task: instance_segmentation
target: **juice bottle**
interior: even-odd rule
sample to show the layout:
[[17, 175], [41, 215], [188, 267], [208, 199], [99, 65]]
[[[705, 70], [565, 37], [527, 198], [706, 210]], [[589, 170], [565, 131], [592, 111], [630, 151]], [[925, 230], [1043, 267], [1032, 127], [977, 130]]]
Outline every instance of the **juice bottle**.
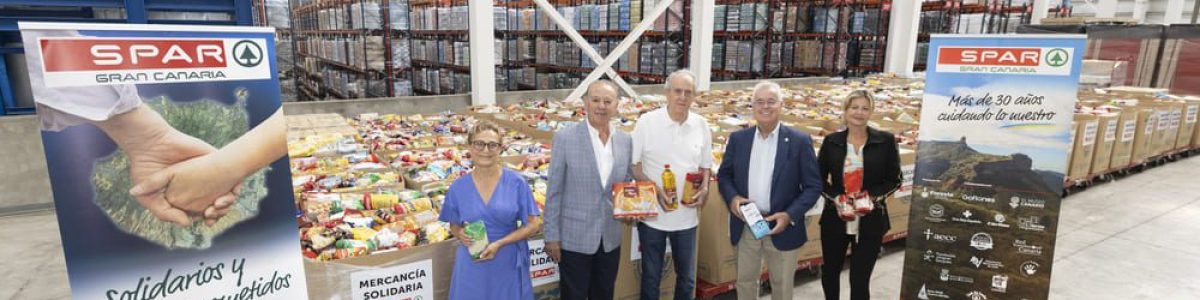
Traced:
[[662, 184], [666, 198], [666, 210], [674, 210], [678, 208], [678, 201], [676, 195], [676, 186], [675, 175], [671, 170], [669, 164], [666, 164], [661, 175]]

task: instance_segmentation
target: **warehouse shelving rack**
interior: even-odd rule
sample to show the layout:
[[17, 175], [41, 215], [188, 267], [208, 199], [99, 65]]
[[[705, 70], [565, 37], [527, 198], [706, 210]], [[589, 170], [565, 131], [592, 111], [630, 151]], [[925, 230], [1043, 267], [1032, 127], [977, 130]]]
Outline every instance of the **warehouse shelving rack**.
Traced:
[[[310, 1], [290, 0], [292, 17], [291, 36], [293, 40], [296, 60], [295, 73], [297, 78], [296, 85], [301, 100], [316, 100], [328, 98], [348, 99], [366, 96], [373, 97], [403, 96], [404, 94], [394, 88], [397, 80], [407, 80], [411, 78], [412, 67], [395, 65], [391, 41], [396, 38], [407, 38], [411, 35], [410, 30], [392, 27], [391, 12], [391, 5], [394, 0], [320, 0]], [[356, 42], [346, 42], [342, 50], [348, 52], [353, 48], [361, 47], [363, 55], [360, 60], [343, 62], [318, 55], [305, 43], [315, 38], [351, 38], [362, 39]], [[354, 23], [354, 8], [358, 8], [359, 24], [366, 24], [367, 3], [378, 4], [380, 28], [320, 28], [321, 24], [318, 15], [325, 10], [333, 10], [336, 14], [336, 18], [330, 21], [341, 27]], [[346, 80], [364, 87], [362, 95], [333, 87], [328, 81], [329, 73], [325, 70], [337, 70], [355, 78]], [[367, 38], [381, 38], [383, 46], [383, 65], [372, 68], [367, 54], [369, 47]], [[305, 61], [314, 63], [301, 63]]]
[[[922, 5], [922, 24], [918, 38], [918, 50], [923, 47], [927, 50], [930, 34], [955, 33], [953, 34], [972, 33], [994, 34], [1015, 33], [1017, 25], [1029, 24], [1032, 16], [1032, 6], [1024, 1], [1002, 0], [983, 0], [966, 3], [961, 0], [950, 0], [946, 1], [925, 1]], [[982, 14], [981, 24], [962, 24], [963, 15]], [[924, 71], [926, 66], [924, 55], [918, 55], [917, 62], [913, 68], [917, 71]], [[927, 12], [941, 12], [936, 19], [928, 20], [923, 16]], [[1063, 5], [1049, 9], [1051, 13], [1069, 12]], [[1017, 17], [1021, 24], [1012, 24], [1013, 17]]]
[[[724, 14], [720, 17], [725, 23], [722, 30], [714, 30], [714, 53], [714, 58], [722, 58], [718, 61], [714, 60], [712, 73], [715, 79], [724, 80], [767, 78], [777, 77], [780, 70], [769, 70], [765, 67], [771, 64], [770, 47], [781, 29], [774, 26], [771, 11], [779, 9], [781, 1], [777, 0], [717, 0], [715, 5], [725, 5], [727, 9], [717, 14]], [[751, 14], [751, 25], [761, 21], [767, 26], [761, 30], [754, 28], [747, 30], [740, 29], [735, 31], [729, 30], [729, 18], [737, 17], [739, 23], [746, 22], [740, 18], [746, 14], [740, 11], [740, 7], [745, 4], [755, 5], [762, 4], [767, 6], [766, 14], [760, 14], [757, 10]], [[735, 49], [736, 57], [748, 57], [751, 61], [748, 65], [737, 62], [730, 64], [728, 55], [731, 42], [737, 43], [763, 41], [762, 53], [758, 53], [753, 45], [750, 47], [751, 53], [744, 54]], [[753, 57], [762, 57], [763, 64], [757, 66], [760, 70], [754, 71]], [[729, 7], [739, 6], [738, 14], [734, 15]], [[739, 66], [743, 66], [750, 70], [735, 70]], [[715, 49], [722, 49], [724, 53], [715, 53]], [[719, 43], [722, 47], [715, 47]]]
[[[716, 5], [726, 5], [725, 9], [717, 12], [719, 20], [727, 23], [714, 32], [714, 44], [722, 44], [721, 48], [728, 49], [730, 41], [765, 41], [762, 54], [752, 49], [751, 56], [765, 56], [761, 66], [753, 66], [751, 71], [730, 70], [727, 52], [713, 55], [721, 60], [713, 61], [713, 74], [716, 79], [733, 80], [809, 76], [859, 76], [882, 71], [883, 55], [886, 43], [886, 32], [890, 2], [885, 0], [717, 0]], [[835, 10], [838, 17], [853, 17], [854, 13], [864, 13], [864, 17], [861, 22], [873, 21], [874, 25], [869, 28], [871, 33], [850, 31], [850, 21], [839, 22], [848, 26], [833, 25], [835, 32], [820, 32], [813, 26], [815, 12], [819, 10]], [[732, 7], [743, 4], [765, 4], [767, 8], [765, 16], [757, 11], [751, 15], [758, 21], [766, 21], [766, 28], [762, 30], [730, 30], [728, 22], [734, 17]], [[834, 65], [825, 65], [825, 58], [815, 66], [797, 66], [794, 53], [800, 48], [794, 44], [802, 41], [818, 41], [821, 49], [817, 53], [821, 55], [828, 51], [832, 55], [839, 55], [838, 59], [829, 59]], [[874, 62], [861, 65], [857, 56], [851, 57], [850, 53], [858, 53], [865, 43], [876, 51]], [[850, 60], [843, 67], [836, 63], [846, 60]], [[870, 10], [877, 11], [874, 15], [866, 14]], [[756, 67], [761, 71], [752, 71]]]
[[[468, 81], [465, 90], [461, 90], [452, 85], [443, 84], [442, 78], [459, 74], [470, 74], [470, 65], [458, 65], [451, 63], [443, 62], [436, 60], [411, 58], [412, 69], [410, 73], [413, 78], [413, 89], [414, 95], [432, 95], [452, 93], [470, 93], [470, 85]], [[417, 29], [414, 21], [411, 17], [408, 34], [410, 38], [410, 57], [416, 52], [416, 40], [440, 42], [468, 42], [468, 29], [431, 29], [427, 28]], [[416, 9], [465, 7], [469, 4], [467, 0], [412, 0], [408, 3], [410, 14], [415, 14]], [[426, 88], [418, 87], [416, 76], [427, 76], [422, 70], [435, 69], [439, 75], [431, 82], [426, 77], [424, 83], [436, 85], [436, 88]], [[449, 49], [436, 48], [441, 53], [426, 53], [435, 56], [453, 51]], [[441, 25], [444, 20], [438, 19], [436, 24]], [[469, 55], [466, 53], [455, 53], [451, 55]], [[470, 22], [468, 17], [468, 27]]]
[[[0, 44], [0, 115], [34, 114], [32, 95], [28, 95], [24, 72], [25, 66], [11, 61], [21, 62], [24, 51], [20, 45], [21, 39], [17, 26], [18, 21], [111, 23], [158, 24], [225, 25], [253, 25], [252, 0], [77, 0], [73, 1], [61, 0], [0, 0]], [[207, 13], [225, 16], [217, 20], [166, 19], [155, 16], [160, 13]], [[119, 12], [119, 15], [110, 16], [105, 13]]]
[[[505, 9], [506, 30], [497, 25], [496, 36], [501, 42], [504, 56], [496, 57], [499, 62], [497, 71], [510, 81], [514, 80], [518, 69], [533, 70], [535, 74], [567, 73], [570, 79], [581, 80], [594, 69], [595, 63], [588, 57], [580, 53], [577, 59], [556, 64], [538, 63], [535, 57], [519, 57], [515, 60], [509, 59], [510, 51], [517, 51], [520, 44], [515, 47], [510, 46], [509, 40], [529, 39], [534, 43], [539, 40], [567, 44], [575, 51], [582, 51], [576, 44], [572, 43], [564, 32], [558, 29], [538, 28], [525, 28], [521, 26], [520, 13], [515, 18], [506, 11], [510, 9], [525, 10], [531, 9], [536, 10], [534, 23], [546, 20], [537, 18], [542, 13], [532, 0], [495, 0], [496, 7]], [[664, 62], [660, 72], [652, 71], [648, 72], [642, 71], [638, 62], [639, 70], [627, 70], [614, 65], [614, 69], [626, 82], [646, 84], [664, 82], [667, 75], [674, 70], [684, 67], [689, 55], [687, 50], [691, 41], [689, 21], [691, 17], [690, 1], [678, 1], [682, 3], [677, 12], [670, 10], [659, 18], [669, 18], [666, 22], [673, 20], [679, 24], [678, 28], [654, 28], [645, 32], [631, 51], [638, 51], [637, 59], [645, 58], [649, 54], [640, 52], [638, 46], [648, 42], [665, 42], [678, 45], [677, 55], [671, 55], [665, 50], [659, 58]], [[607, 27], [597, 30], [576, 30], [590, 43], [607, 43], [614, 46], [626, 36], [637, 23], [631, 18], [623, 20], [618, 12], [617, 23], [606, 21]], [[619, 0], [552, 0], [548, 2], [557, 8], [578, 7], [585, 5], [608, 5], [615, 4], [630, 3], [630, 9], [633, 9], [632, 2], [639, 2], [641, 8], [647, 11], [652, 7], [642, 0], [623, 1]], [[555, 86], [538, 86], [538, 80], [534, 79], [533, 85], [520, 82], [512, 84], [500, 84], [506, 88], [500, 90], [532, 90], [542, 88], [554, 88]], [[596, 50], [603, 56], [607, 55], [610, 48], [600, 47]], [[620, 22], [628, 22], [626, 29], [621, 29]]]

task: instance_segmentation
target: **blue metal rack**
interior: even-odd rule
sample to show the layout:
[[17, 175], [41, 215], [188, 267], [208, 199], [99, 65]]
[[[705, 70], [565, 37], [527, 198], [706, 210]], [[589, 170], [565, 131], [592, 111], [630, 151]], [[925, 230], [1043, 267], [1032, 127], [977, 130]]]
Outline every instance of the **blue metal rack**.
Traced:
[[[16, 24], [19, 21], [112, 23], [159, 24], [224, 25], [253, 25], [252, 0], [55, 0], [0, 0], [0, 115], [33, 114], [34, 107], [18, 105], [12, 81], [9, 77], [7, 55], [23, 53], [23, 49], [19, 47], [6, 47], [7, 44], [22, 41]], [[156, 12], [203, 12], [228, 13], [231, 18], [227, 21], [150, 19], [151, 11]], [[124, 9], [125, 19], [97, 19], [95, 8], [106, 9]], [[52, 11], [41, 8], [54, 8]]]

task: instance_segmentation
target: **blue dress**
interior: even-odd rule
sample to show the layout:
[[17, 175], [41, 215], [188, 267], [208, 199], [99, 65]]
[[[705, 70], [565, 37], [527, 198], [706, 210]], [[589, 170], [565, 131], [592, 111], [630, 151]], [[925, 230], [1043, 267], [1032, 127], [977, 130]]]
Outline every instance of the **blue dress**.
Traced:
[[[473, 176], [469, 174], [455, 181], [447, 192], [440, 217], [441, 221], [457, 224], [484, 220], [489, 241], [500, 240], [518, 228], [518, 221], [526, 221], [527, 217], [540, 215], [528, 184], [516, 172], [504, 169], [489, 203], [485, 204], [479, 191], [475, 188]], [[457, 248], [448, 299], [533, 299], [528, 244], [523, 240], [499, 248], [493, 260], [477, 262], [472, 259], [467, 248], [460, 243]]]

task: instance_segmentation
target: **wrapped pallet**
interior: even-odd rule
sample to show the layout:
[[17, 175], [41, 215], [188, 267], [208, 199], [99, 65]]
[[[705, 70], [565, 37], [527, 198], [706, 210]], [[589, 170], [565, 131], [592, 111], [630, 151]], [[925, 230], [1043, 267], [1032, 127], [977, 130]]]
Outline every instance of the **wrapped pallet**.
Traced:
[[1119, 113], [1119, 120], [1117, 134], [1117, 140], [1114, 144], [1112, 151], [1109, 169], [1118, 169], [1127, 167], [1131, 164], [1134, 142], [1137, 129], [1138, 117], [1137, 109], [1122, 109]]
[[1116, 143], [1119, 130], [1119, 124], [1120, 114], [1114, 113], [1105, 113], [1097, 116], [1098, 122], [1098, 132], [1097, 134], [1098, 140], [1095, 144], [1095, 150], [1089, 173], [1092, 176], [1104, 175], [1110, 171], [1111, 161], [1114, 147]]
[[1074, 120], [1078, 125], [1078, 129], [1075, 135], [1073, 148], [1069, 164], [1068, 177], [1071, 180], [1085, 180], [1090, 178], [1089, 173], [1095, 152], [1095, 145], [1097, 138], [1099, 123], [1098, 117], [1090, 114], [1075, 114]]
[[1197, 113], [1200, 108], [1200, 101], [1185, 101], [1181, 100], [1176, 102], [1181, 110], [1177, 112], [1179, 116], [1174, 118], [1173, 122], [1178, 123], [1177, 126], [1178, 133], [1175, 145], [1175, 150], [1185, 150], [1192, 149], [1192, 138], [1194, 135], [1196, 127]]

